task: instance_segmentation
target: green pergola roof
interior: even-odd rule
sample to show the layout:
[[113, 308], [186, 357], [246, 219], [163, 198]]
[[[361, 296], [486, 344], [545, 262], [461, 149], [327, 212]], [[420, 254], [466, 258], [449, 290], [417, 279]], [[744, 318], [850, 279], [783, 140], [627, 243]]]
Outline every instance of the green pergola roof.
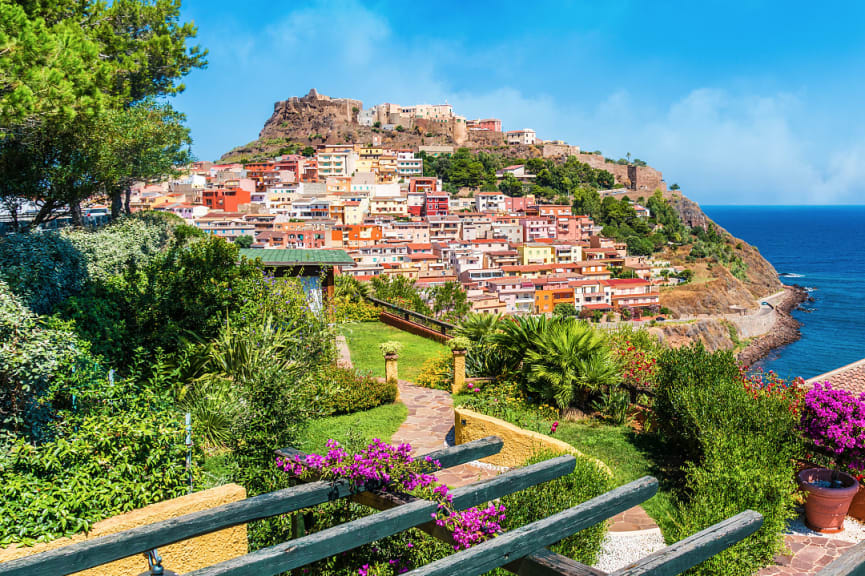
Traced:
[[283, 266], [306, 265], [328, 266], [341, 265], [353, 265], [354, 261], [344, 250], [298, 249], [272, 249], [250, 248], [239, 250], [240, 255], [251, 259], [260, 258], [265, 265]]

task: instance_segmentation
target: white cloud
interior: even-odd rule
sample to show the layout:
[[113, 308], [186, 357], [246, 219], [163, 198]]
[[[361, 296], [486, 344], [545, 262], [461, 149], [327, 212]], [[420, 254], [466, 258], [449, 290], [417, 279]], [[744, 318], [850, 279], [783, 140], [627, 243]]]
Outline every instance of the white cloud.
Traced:
[[[542, 138], [567, 140], [586, 149], [601, 149], [607, 156], [622, 157], [628, 152], [662, 171], [668, 183], [678, 182], [689, 195], [705, 203], [855, 203], [865, 201], [865, 144], [848, 145], [846, 140], [821, 126], [821, 134], [815, 134], [815, 120], [805, 96], [782, 92], [764, 94], [702, 87], [657, 103], [657, 90], [624, 89], [615, 73], [599, 80], [611, 85], [609, 96], [588, 106], [576, 79], [549, 77], [547, 85], [517, 85], [513, 80], [492, 86], [472, 71], [503, 65], [515, 66], [520, 54], [506, 44], [467, 48], [457, 40], [404, 36], [382, 16], [359, 2], [348, 1], [335, 3], [315, 3], [287, 15], [258, 34], [223, 34], [214, 45], [210, 95], [233, 107], [234, 126], [222, 126], [192, 107], [189, 111], [195, 137], [205, 140], [206, 157], [212, 157], [249, 138], [269, 115], [271, 102], [306, 93], [312, 86], [330, 96], [360, 98], [366, 106], [386, 101], [409, 104], [449, 101], [465, 117], [500, 117], [505, 129], [534, 128]], [[856, 121], [837, 128], [849, 138], [854, 137]], [[225, 83], [225, 75], [255, 79], [251, 82]], [[561, 94], [568, 86], [574, 93]]]

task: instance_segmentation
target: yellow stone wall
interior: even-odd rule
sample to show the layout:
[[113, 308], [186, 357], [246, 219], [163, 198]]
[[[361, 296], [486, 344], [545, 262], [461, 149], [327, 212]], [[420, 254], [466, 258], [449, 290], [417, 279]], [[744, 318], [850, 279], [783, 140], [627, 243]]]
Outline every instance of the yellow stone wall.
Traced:
[[[203, 510], [244, 499], [246, 495], [245, 488], [235, 484], [229, 484], [155, 504], [95, 523], [90, 532], [35, 545], [31, 547], [11, 547], [0, 549], [0, 563], [50, 550], [71, 544]], [[246, 525], [240, 525], [180, 542], [158, 549], [166, 569], [182, 574], [225, 561], [248, 553]], [[118, 561], [81, 572], [75, 574], [90, 576], [136, 576], [147, 570], [147, 561], [141, 553]]]
[[[504, 440], [502, 450], [497, 454], [480, 460], [497, 466], [510, 467], [517, 467], [522, 465], [537, 452], [549, 450], [587, 457], [568, 443], [546, 435], [523, 429], [508, 422], [469, 410], [455, 407], [455, 444], [461, 444], [489, 436], [496, 436]], [[596, 462], [601, 469], [612, 476], [608, 466], [600, 460], [588, 457]]]

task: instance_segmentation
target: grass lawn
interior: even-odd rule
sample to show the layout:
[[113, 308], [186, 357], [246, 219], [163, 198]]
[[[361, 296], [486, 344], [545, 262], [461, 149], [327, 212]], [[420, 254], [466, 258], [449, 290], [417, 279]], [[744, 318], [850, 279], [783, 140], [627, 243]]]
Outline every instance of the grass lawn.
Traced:
[[672, 524], [672, 515], [676, 508], [671, 491], [671, 486], [664, 481], [668, 476], [664, 469], [665, 449], [653, 435], [637, 433], [627, 426], [613, 426], [593, 419], [583, 422], [561, 422], [554, 436], [570, 444], [585, 454], [593, 456], [606, 463], [613, 472], [616, 486], [622, 485], [647, 475], [656, 477], [659, 481], [659, 490], [655, 496], [642, 504], [647, 513], [658, 523], [663, 533], [667, 534]]
[[350, 450], [367, 446], [375, 437], [388, 442], [407, 416], [407, 410], [404, 404], [400, 403], [381, 406], [361, 412], [312, 420], [298, 443], [297, 449], [307, 452], [322, 452], [325, 448], [326, 441], [331, 438], [338, 441]]
[[395, 328], [380, 322], [347, 323], [339, 327], [347, 342], [354, 367], [361, 372], [368, 372], [374, 376], [385, 377], [384, 360], [378, 347], [380, 343], [391, 340], [401, 342], [403, 346], [399, 354], [398, 367], [399, 379], [414, 381], [417, 376], [424, 361], [448, 350], [445, 346], [436, 342]]
[[[589, 419], [578, 422], [559, 421], [559, 426], [552, 436], [573, 446], [582, 453], [599, 459], [611, 469], [616, 487], [648, 475], [659, 479], [659, 490], [655, 496], [642, 504], [647, 513], [657, 522], [664, 534], [668, 534], [676, 507], [672, 494], [672, 486], [666, 479], [671, 477], [674, 470], [665, 464], [669, 459], [667, 450], [654, 435], [637, 433], [628, 426], [616, 426], [597, 419]], [[540, 418], [535, 410], [514, 407], [509, 409], [504, 419], [524, 428], [548, 434], [553, 421]], [[454, 397], [454, 404], [459, 406], [467, 399], [468, 395], [458, 395]]]

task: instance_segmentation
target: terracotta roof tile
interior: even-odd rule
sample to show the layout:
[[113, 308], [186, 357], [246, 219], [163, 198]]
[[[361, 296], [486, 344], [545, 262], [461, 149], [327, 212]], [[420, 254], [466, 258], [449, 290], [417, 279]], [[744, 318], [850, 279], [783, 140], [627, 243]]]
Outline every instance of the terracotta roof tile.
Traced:
[[847, 390], [857, 395], [865, 392], [865, 358], [853, 363], [809, 379], [806, 383], [822, 382], [827, 381], [833, 384], [834, 387]]

